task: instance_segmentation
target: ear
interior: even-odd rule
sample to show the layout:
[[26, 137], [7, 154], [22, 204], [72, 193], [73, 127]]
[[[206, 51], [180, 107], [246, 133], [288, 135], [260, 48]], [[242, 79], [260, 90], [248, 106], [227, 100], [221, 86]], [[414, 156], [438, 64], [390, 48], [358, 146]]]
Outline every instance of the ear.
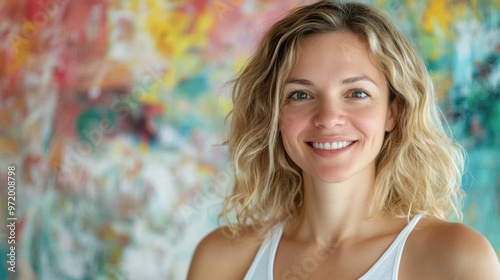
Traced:
[[400, 110], [401, 108], [398, 103], [397, 100], [394, 100], [389, 103], [385, 127], [385, 131], [388, 132], [392, 131], [395, 127], [399, 118]]

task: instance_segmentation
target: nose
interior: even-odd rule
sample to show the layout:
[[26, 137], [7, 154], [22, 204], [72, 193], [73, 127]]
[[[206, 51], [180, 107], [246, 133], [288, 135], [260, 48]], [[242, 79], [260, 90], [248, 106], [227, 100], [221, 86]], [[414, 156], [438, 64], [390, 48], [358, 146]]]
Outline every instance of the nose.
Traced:
[[314, 125], [319, 128], [330, 129], [335, 127], [344, 125], [345, 121], [345, 113], [340, 106], [333, 101], [328, 102], [322, 102], [318, 107], [316, 113], [314, 117]]

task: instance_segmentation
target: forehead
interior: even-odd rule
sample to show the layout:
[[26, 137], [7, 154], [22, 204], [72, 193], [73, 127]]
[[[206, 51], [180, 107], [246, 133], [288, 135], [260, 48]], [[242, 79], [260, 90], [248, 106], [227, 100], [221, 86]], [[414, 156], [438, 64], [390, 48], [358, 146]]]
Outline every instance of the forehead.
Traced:
[[363, 75], [369, 77], [374, 80], [381, 82], [386, 80], [384, 75], [377, 66], [366, 44], [358, 36], [353, 33], [344, 31], [337, 31], [312, 35], [306, 38], [303, 42], [295, 64], [289, 75], [290, 78], [301, 78], [314, 80], [323, 79], [331, 80], [333, 78], [344, 79], [348, 76], [357, 75]]

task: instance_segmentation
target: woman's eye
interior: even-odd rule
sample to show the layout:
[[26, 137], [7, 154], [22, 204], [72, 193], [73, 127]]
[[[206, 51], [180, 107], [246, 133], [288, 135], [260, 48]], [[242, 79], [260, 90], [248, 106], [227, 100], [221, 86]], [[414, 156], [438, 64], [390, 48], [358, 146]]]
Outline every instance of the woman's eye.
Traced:
[[365, 91], [361, 90], [355, 90], [350, 92], [349, 91], [348, 97], [355, 98], [364, 98], [368, 97], [368, 95]]
[[308, 94], [304, 92], [300, 91], [296, 91], [291, 94], [290, 94], [289, 98], [291, 99], [298, 100], [302, 100], [311, 98], [312, 97]]

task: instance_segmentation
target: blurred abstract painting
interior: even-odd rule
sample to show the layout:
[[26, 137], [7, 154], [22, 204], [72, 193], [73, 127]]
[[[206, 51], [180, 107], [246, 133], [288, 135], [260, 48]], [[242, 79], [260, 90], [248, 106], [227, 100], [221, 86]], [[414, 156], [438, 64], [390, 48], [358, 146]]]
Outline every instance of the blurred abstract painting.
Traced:
[[[227, 127], [225, 116], [231, 109], [229, 81], [236, 75], [251, 54], [263, 32], [292, 8], [313, 1], [279, 0], [1, 0], [0, 5], [0, 215], [2, 226], [0, 231], [1, 279], [185, 279], [193, 250], [202, 237], [218, 226], [221, 200], [231, 186], [231, 170], [224, 144]], [[412, 40], [423, 55], [435, 82], [441, 108], [454, 134], [467, 151], [467, 168], [463, 186], [467, 196], [464, 207], [464, 221], [485, 235], [500, 255], [500, 0], [374, 0], [365, 2], [383, 9]], [[7, 240], [15, 234], [15, 273], [11, 272], [12, 246]], [[9, 204], [7, 198], [15, 196], [15, 204]], [[15, 183], [8, 184], [10, 175], [15, 176]], [[12, 230], [4, 225], [15, 222]]]

